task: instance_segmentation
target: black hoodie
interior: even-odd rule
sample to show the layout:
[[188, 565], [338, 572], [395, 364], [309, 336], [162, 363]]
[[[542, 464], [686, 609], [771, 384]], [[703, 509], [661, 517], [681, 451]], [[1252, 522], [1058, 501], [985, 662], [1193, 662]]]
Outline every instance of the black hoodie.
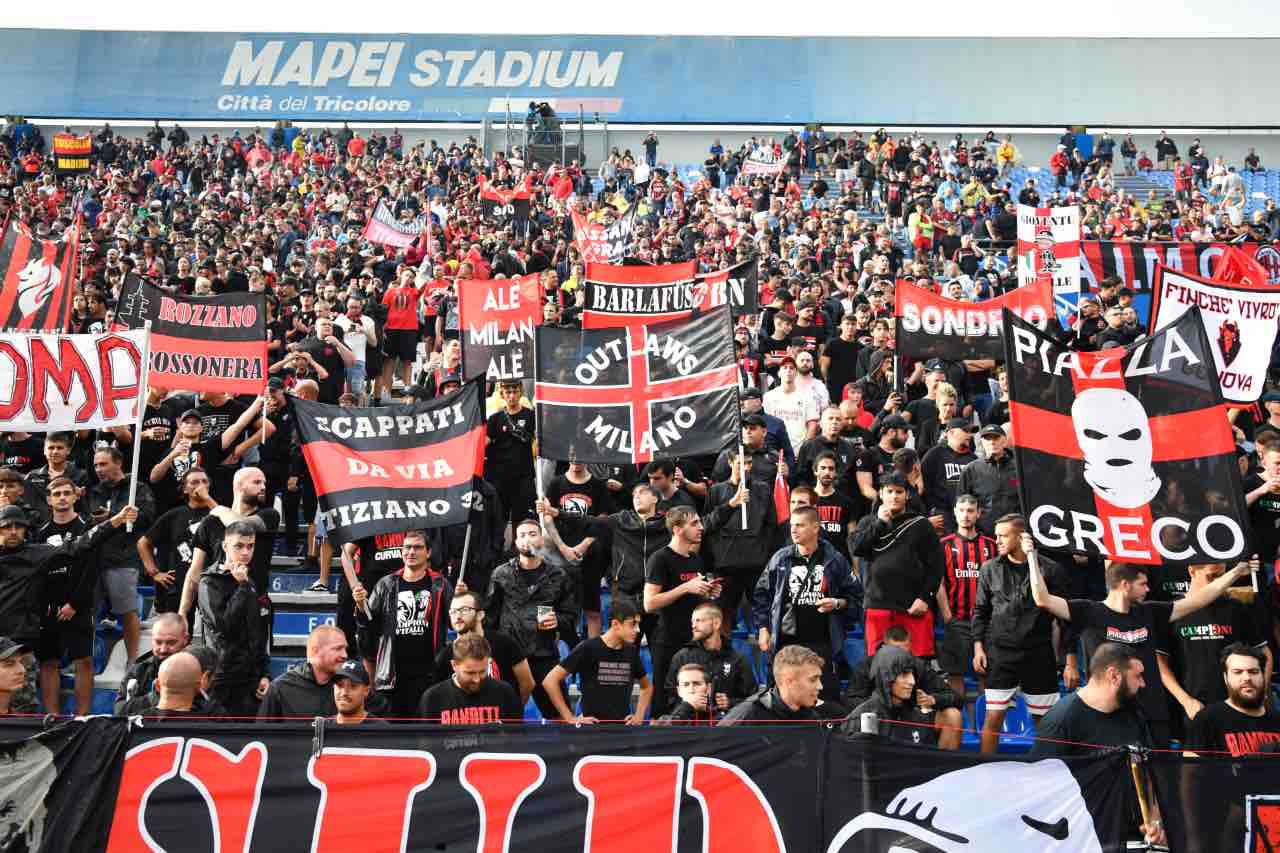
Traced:
[[874, 514], [865, 516], [850, 536], [850, 554], [868, 560], [864, 575], [864, 608], [881, 609], [906, 612], [917, 598], [927, 603], [933, 599], [941, 582], [944, 569], [943, 551], [937, 534], [927, 519], [908, 510], [886, 523]]
[[878, 651], [871, 666], [871, 676], [877, 687], [872, 696], [853, 710], [840, 728], [844, 734], [858, 734], [861, 730], [861, 714], [874, 712], [880, 720], [880, 735], [892, 740], [923, 745], [937, 745], [936, 713], [925, 713], [918, 708], [914, 690], [910, 702], [895, 704], [892, 695], [892, 684], [902, 673], [915, 672], [915, 658], [907, 651], [895, 646], [885, 645]]

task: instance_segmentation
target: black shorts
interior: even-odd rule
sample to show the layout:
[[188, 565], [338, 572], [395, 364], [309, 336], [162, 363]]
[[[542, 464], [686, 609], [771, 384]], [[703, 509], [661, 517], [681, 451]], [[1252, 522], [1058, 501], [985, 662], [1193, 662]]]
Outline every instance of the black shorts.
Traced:
[[62, 660], [64, 656], [70, 660], [78, 660], [92, 657], [94, 632], [92, 625], [81, 625], [74, 622], [59, 622], [46, 620], [42, 624], [36, 651], [37, 660], [41, 662]]
[[417, 330], [387, 330], [383, 350], [388, 359], [398, 359], [407, 363], [413, 363], [416, 359], [419, 340], [419, 334]]
[[1023, 649], [1012, 649], [993, 646], [986, 650], [987, 658], [987, 691], [1005, 691], [1019, 689], [1026, 696], [1056, 695], [1058, 691], [1057, 661], [1052, 646], [1042, 645]]
[[971, 671], [974, 652], [974, 646], [971, 633], [971, 623], [966, 620], [954, 619], [945, 625], [943, 639], [938, 651], [937, 659], [940, 669], [950, 675], [963, 676]]

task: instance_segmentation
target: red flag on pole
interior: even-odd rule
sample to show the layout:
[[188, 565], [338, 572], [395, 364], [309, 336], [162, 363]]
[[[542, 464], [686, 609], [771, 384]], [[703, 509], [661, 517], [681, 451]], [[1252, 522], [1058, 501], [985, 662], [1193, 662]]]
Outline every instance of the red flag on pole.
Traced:
[[781, 465], [783, 461], [783, 452], [779, 450], [779, 467], [774, 486], [773, 496], [778, 522], [782, 523], [788, 521], [790, 516], [790, 489], [781, 471]]
[[1216, 281], [1240, 284], [1260, 289], [1268, 287], [1269, 278], [1266, 270], [1261, 263], [1238, 247], [1228, 246], [1223, 251], [1221, 259], [1217, 265], [1212, 278]]

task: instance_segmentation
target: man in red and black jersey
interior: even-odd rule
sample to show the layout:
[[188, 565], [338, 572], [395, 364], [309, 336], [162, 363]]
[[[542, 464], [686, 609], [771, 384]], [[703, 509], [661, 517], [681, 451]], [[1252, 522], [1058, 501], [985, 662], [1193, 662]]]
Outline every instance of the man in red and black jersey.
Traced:
[[761, 379], [761, 373], [763, 369], [763, 359], [759, 352], [752, 349], [750, 345], [750, 332], [744, 327], [740, 326], [735, 329], [735, 358], [738, 366], [740, 388], [762, 388]]
[[964, 696], [964, 679], [973, 659], [973, 641], [971, 631], [971, 620], [980, 566], [999, 554], [995, 540], [979, 532], [977, 525], [980, 512], [979, 502], [975, 496], [966, 494], [957, 498], [954, 509], [957, 532], [942, 537], [945, 571], [937, 595], [938, 608], [944, 624], [944, 636], [938, 658], [939, 667], [948, 674], [951, 686], [958, 696]]

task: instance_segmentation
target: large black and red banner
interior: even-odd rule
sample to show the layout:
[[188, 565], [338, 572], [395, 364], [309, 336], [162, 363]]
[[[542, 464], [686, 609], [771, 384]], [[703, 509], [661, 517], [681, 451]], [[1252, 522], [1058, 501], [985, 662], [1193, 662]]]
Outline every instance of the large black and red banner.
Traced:
[[127, 287], [118, 304], [116, 323], [124, 328], [141, 329], [151, 321], [150, 366], [149, 381], [153, 386], [192, 391], [239, 394], [260, 394], [266, 385], [268, 368], [264, 293], [231, 293], [210, 297], [185, 296], [168, 292], [139, 279], [132, 288]]
[[1218, 267], [1228, 248], [1235, 248], [1256, 260], [1266, 270], [1269, 285], [1280, 285], [1280, 252], [1275, 245], [1263, 243], [1179, 243], [1100, 241], [1082, 240], [1081, 286], [1083, 290], [1096, 291], [1102, 278], [1116, 276], [1123, 286], [1138, 291], [1150, 290], [1154, 281], [1156, 264], [1161, 264], [1169, 268], [1208, 279], [1217, 277]]
[[517, 233], [523, 234], [527, 227], [532, 196], [531, 179], [527, 174], [518, 185], [511, 189], [502, 189], [490, 184], [482, 175], [479, 180], [479, 198], [482, 214], [486, 221], [501, 223], [511, 223]]
[[[56, 853], [148, 853], [203, 850], [218, 853], [389, 853], [543, 851], [551, 853], [879, 853], [890, 851], [1052, 851], [1056, 853], [1117, 853], [1124, 850], [1132, 788], [1126, 754], [1118, 749], [1070, 759], [994, 760], [856, 736], [814, 725], [660, 728], [529, 726], [480, 727], [206, 723], [169, 719], [133, 726], [125, 719], [93, 718], [58, 729], [114, 747], [95, 755], [85, 748], [42, 778], [29, 766], [7, 769], [19, 813], [5, 816], [14, 828], [43, 830], [43, 844], [28, 848]], [[1275, 781], [1256, 776], [1248, 789], [1231, 779], [1231, 768], [1198, 763], [1228, 784], [1223, 794], [1271, 792]], [[29, 741], [4, 744], [5, 752], [25, 750]]]
[[16, 330], [67, 331], [76, 284], [79, 256], [79, 227], [72, 228], [59, 240], [45, 240], [35, 236], [27, 226], [11, 218], [5, 226], [0, 244], [0, 273], [3, 283], [0, 289], [0, 330]]
[[692, 318], [663, 324], [580, 330], [545, 326], [537, 328], [536, 397], [540, 455], [546, 458], [617, 465], [644, 462], [657, 458], [717, 453], [737, 440], [739, 414], [731, 319], [727, 306]]
[[922, 360], [936, 358], [950, 360], [1003, 358], [1002, 311], [1006, 308], [1041, 330], [1046, 328], [1050, 318], [1054, 316], [1053, 283], [1052, 278], [1043, 278], [995, 298], [978, 302], [970, 302], [948, 299], [905, 281], [900, 282], [895, 289], [896, 349], [902, 357]]
[[434, 400], [406, 405], [358, 408], [333, 406], [299, 399], [292, 400], [301, 444], [328, 531], [340, 542], [355, 541], [379, 534], [465, 523], [475, 498], [473, 478], [483, 475], [484, 413], [480, 381], [471, 381], [456, 392]]
[[758, 297], [758, 260], [753, 257], [728, 268], [698, 275], [695, 295], [700, 303], [704, 303], [708, 309], [728, 304], [734, 316], [754, 314], [759, 310]]
[[86, 134], [82, 136], [65, 132], [54, 134], [52, 148], [56, 170], [59, 175], [75, 175], [89, 173], [93, 152], [92, 137]]
[[539, 274], [530, 275], [507, 279], [462, 280], [457, 283], [459, 320], [463, 345], [463, 373], [465, 378], [483, 377], [488, 380], [532, 378], [533, 365], [534, 330], [543, 320]]
[[1232, 429], [1225, 415], [1212, 349], [1195, 306], [1175, 322], [1132, 346], [1093, 352], [1073, 352], [1006, 310], [1004, 335], [1013, 438], [1021, 501], [1031, 532], [1043, 546], [1141, 564], [1226, 562], [1247, 554], [1246, 513]]
[[696, 278], [696, 262], [656, 265], [619, 265], [592, 263], [586, 264], [585, 301], [582, 314], [583, 329], [600, 328], [657, 323], [689, 317], [694, 311], [709, 309], [708, 288], [699, 288]]

